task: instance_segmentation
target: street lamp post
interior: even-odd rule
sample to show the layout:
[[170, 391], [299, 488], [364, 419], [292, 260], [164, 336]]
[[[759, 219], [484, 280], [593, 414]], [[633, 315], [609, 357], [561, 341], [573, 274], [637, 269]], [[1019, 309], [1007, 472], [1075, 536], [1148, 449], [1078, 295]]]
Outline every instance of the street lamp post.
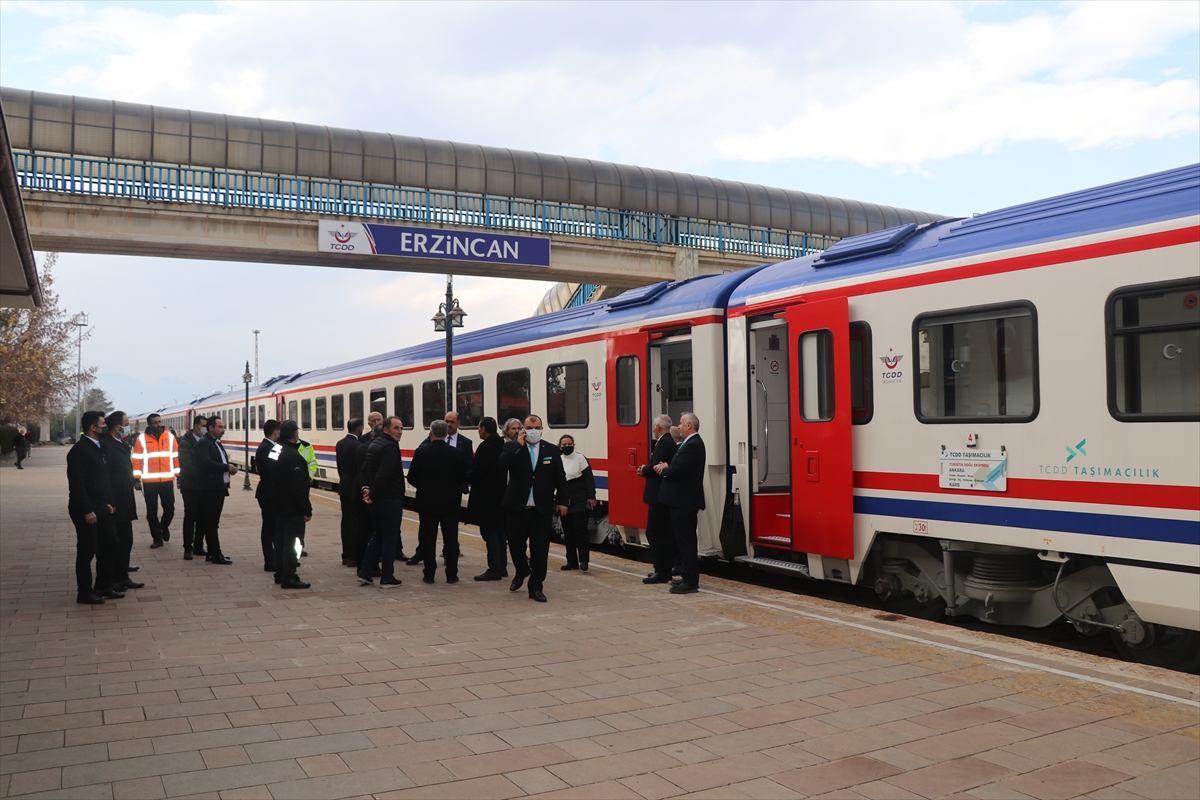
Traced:
[[439, 310], [432, 319], [435, 332], [444, 331], [446, 335], [446, 377], [445, 381], [446, 401], [445, 406], [447, 412], [454, 410], [453, 359], [453, 329], [463, 327], [466, 313], [460, 306], [458, 301], [453, 296], [453, 275], [447, 275], [446, 297], [445, 302], [439, 305]]
[[76, 418], [76, 426], [77, 432], [71, 437], [73, 442], [78, 437], [81, 426], [82, 403], [81, 384], [82, 371], [81, 364], [82, 330], [90, 323], [87, 314], [80, 312], [73, 316], [69, 323], [77, 326], [77, 395]]
[[245, 473], [243, 489], [247, 491], [251, 490], [250, 475], [249, 440], [250, 436], [249, 425], [249, 389], [253, 376], [250, 371], [249, 363], [247, 360], [245, 371], [242, 377], [245, 387], [245, 407], [242, 419], [242, 426], [244, 442], [244, 457]]

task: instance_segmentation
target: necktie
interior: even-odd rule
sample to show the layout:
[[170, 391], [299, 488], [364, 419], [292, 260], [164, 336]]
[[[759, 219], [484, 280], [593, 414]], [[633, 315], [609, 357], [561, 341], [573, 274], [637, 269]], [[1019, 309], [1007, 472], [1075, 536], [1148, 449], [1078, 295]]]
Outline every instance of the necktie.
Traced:
[[[528, 447], [531, 461], [531, 476], [536, 470], [537, 454], [537, 450], [536, 446]], [[531, 483], [531, 488], [527, 502], [528, 503], [533, 503], [533, 497], [532, 480]]]

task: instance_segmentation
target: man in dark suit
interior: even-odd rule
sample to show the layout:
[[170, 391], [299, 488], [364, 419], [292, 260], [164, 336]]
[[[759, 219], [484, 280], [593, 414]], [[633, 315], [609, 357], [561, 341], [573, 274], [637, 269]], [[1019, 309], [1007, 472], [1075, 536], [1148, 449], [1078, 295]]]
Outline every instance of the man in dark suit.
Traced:
[[646, 480], [642, 498], [648, 507], [647, 537], [651, 552], [654, 569], [642, 582], [646, 584], [669, 583], [671, 578], [671, 569], [678, 559], [670, 510], [658, 500], [662, 479], [655, 469], [658, 464], [669, 464], [678, 448], [670, 434], [671, 418], [663, 413], [653, 421], [653, 432], [656, 442], [648, 464], [638, 468], [637, 474]]
[[364, 465], [359, 476], [364, 502], [369, 505], [374, 527], [374, 531], [357, 569], [359, 583], [366, 586], [372, 583], [372, 574], [377, 564], [381, 564], [380, 587], [387, 588], [402, 585], [394, 574], [394, 563], [399, 545], [406, 485], [399, 443], [403, 429], [401, 419], [393, 416], [385, 418], [377, 436], [371, 441], [367, 449]]
[[264, 561], [264, 571], [276, 572], [275, 542], [277, 529], [271, 485], [272, 473], [270, 467], [270, 457], [280, 437], [280, 423], [272, 418], [263, 423], [262, 428], [264, 438], [257, 448], [254, 460], [259, 479], [255, 497], [259, 505], [262, 522], [260, 535], [261, 545]]
[[[444, 417], [448, 432], [445, 441], [450, 448], [458, 453], [464, 462], [465, 468], [469, 472], [473, 459], [473, 442], [467, 437], [459, 432], [460, 419], [457, 412], [450, 411]], [[426, 555], [420, 550], [421, 545], [419, 541], [418, 547], [413, 556], [405, 562], [409, 565], [426, 564]], [[418, 445], [418, 451], [433, 442], [432, 429], [431, 434]], [[460, 494], [467, 494], [469, 490], [469, 485], [465, 480], [460, 488]], [[443, 551], [443, 558], [447, 557]]]
[[474, 456], [468, 475], [470, 490], [468, 501], [468, 521], [479, 526], [480, 533], [486, 544], [488, 567], [485, 572], [475, 577], [474, 581], [498, 581], [507, 576], [507, 553], [505, 535], [505, 514], [502, 504], [507, 482], [507, 475], [498, 462], [506, 440], [498, 431], [497, 419], [483, 416], [479, 425], [480, 445]]
[[114, 562], [114, 588], [118, 591], [135, 588], [142, 588], [144, 584], [130, 580], [128, 569], [133, 542], [133, 521], [138, 518], [135, 491], [138, 482], [134, 479], [131, 448], [123, 439], [129, 432], [129, 420], [124, 411], [114, 411], [106, 419], [107, 433], [101, 437], [101, 450], [104, 455], [109, 480], [111, 500], [115, 510], [113, 517], [116, 547]]
[[[546, 574], [553, 514], [565, 515], [568, 509], [566, 478], [560, 452], [556, 446], [542, 440], [542, 419], [531, 414], [524, 422], [524, 428], [513, 442], [507, 443], [499, 459], [499, 466], [508, 473], [508, 483], [502, 504], [507, 512], [507, 535], [515, 573], [509, 591], [517, 592], [529, 577], [529, 598], [546, 603], [543, 587]], [[530, 553], [526, 557], [526, 544]]]
[[[197, 535], [196, 520], [199, 514], [199, 494], [200, 479], [196, 469], [194, 455], [196, 446], [206, 435], [207, 416], [198, 415], [194, 418], [192, 430], [178, 437], [180, 474], [179, 484], [184, 506], [183, 530], [184, 560], [193, 560], [193, 555], [208, 555], [202, 546], [203, 538]], [[156, 542], [152, 547], [162, 546]]]
[[429, 444], [418, 448], [412, 458], [407, 480], [416, 490], [416, 506], [420, 519], [418, 552], [424, 559], [424, 582], [433, 584], [436, 571], [436, 540], [439, 525], [441, 529], [447, 583], [458, 583], [458, 561], [459, 557], [458, 526], [463, 484], [467, 476], [467, 467], [460, 452], [447, 444], [448, 422], [435, 420], [431, 423]]
[[275, 560], [275, 582], [285, 589], [307, 589], [311, 586], [297, 577], [297, 542], [302, 540], [305, 526], [312, 516], [312, 508], [309, 495], [311, 482], [306, 458], [299, 452], [299, 428], [295, 420], [286, 420], [279, 426], [277, 438], [263, 463], [267, 465], [264, 472], [269, 475], [269, 501], [273, 507], [273, 518], [276, 524], [276, 535], [273, 545]]
[[697, 592], [699, 579], [697, 529], [698, 511], [705, 508], [704, 493], [704, 481], [706, 465], [706, 450], [698, 432], [700, 423], [698, 417], [689, 411], [681, 415], [680, 428], [683, 439], [669, 465], [661, 462], [653, 468], [663, 478], [658, 494], [659, 502], [670, 508], [681, 567], [681, 583], [671, 586], [670, 593], [681, 594]]
[[357, 483], [359, 467], [356, 454], [363, 428], [363, 421], [359, 418], [351, 418], [347, 424], [347, 435], [336, 443], [336, 463], [339, 479], [338, 489], [341, 514], [340, 527], [342, 547], [342, 565], [357, 567], [357, 560], [361, 555], [356, 545], [358, 527], [357, 510], [360, 488]]
[[229, 565], [233, 561], [222, 553], [218, 534], [220, 519], [225, 499], [228, 495], [231, 477], [237, 472], [237, 466], [229, 462], [228, 457], [220, 441], [225, 431], [225, 423], [215, 416], [208, 419], [206, 436], [196, 444], [193, 455], [199, 479], [199, 512], [197, 520], [197, 537], [203, 536], [207, 546], [207, 561], [219, 565]]
[[[106, 428], [103, 412], [89, 411], [82, 415], [83, 436], [73, 445], [67, 456], [67, 474], [69, 486], [68, 511], [77, 533], [76, 576], [77, 582], [77, 602], [92, 605], [103, 604], [106, 598], [116, 599], [125, 596], [111, 587], [115, 579], [114, 561], [116, 546], [112, 516], [116, 510], [112, 501], [107, 469], [100, 442]], [[94, 557], [96, 561], [96, 578], [93, 584], [91, 566]]]

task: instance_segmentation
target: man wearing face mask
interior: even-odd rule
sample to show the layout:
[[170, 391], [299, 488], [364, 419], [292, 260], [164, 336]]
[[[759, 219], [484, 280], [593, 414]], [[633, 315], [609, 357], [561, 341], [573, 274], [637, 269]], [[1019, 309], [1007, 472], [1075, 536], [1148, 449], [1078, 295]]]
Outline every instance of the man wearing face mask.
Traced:
[[133, 543], [133, 521], [137, 519], [135, 490], [136, 482], [130, 447], [124, 440], [130, 432], [128, 415], [121, 411], [114, 411], [106, 419], [107, 432], [101, 439], [101, 450], [105, 458], [110, 488], [110, 495], [115, 511], [112, 517], [114, 527], [116, 548], [113, 561], [113, 590], [118, 591], [133, 588], [142, 588], [143, 584], [130, 580], [128, 570]]
[[[531, 414], [524, 422], [524, 427], [515, 440], [506, 444], [498, 462], [508, 475], [508, 484], [502, 502], [507, 514], [507, 536], [515, 573], [509, 591], [518, 592], [528, 576], [530, 599], [546, 603], [543, 587], [546, 574], [553, 514], [567, 514], [567, 490], [565, 473], [559, 449], [554, 445], [542, 440], [542, 419]], [[530, 553], [526, 557], [526, 544]]]
[[[178, 445], [175, 437], [163, 426], [160, 415], [152, 414], [147, 417], [147, 430], [135, 438], [132, 450], [134, 480], [141, 482], [149, 527], [156, 547], [171, 539], [169, 527], [174, 517], [175, 498], [174, 489], [175, 478], [180, 473]], [[163, 514], [160, 521], [157, 508], [161, 501]]]
[[[77, 533], [76, 570], [78, 603], [94, 605], [103, 604], [107, 598], [117, 599], [125, 595], [112, 589], [115, 578], [115, 533], [112, 516], [116, 510], [112, 503], [111, 490], [101, 443], [106, 427], [103, 412], [87, 411], [81, 416], [83, 435], [72, 447], [67, 456], [67, 473], [69, 488], [68, 511]], [[96, 561], [96, 578], [93, 584], [91, 565], [93, 557]]]
[[[198, 414], [193, 421], [193, 428], [178, 439], [180, 476], [179, 480], [184, 506], [183, 534], [184, 560], [193, 560], [193, 555], [208, 555], [203, 547], [203, 538], [197, 535], [196, 520], [199, 510], [199, 475], [197, 471], [194, 456], [196, 445], [205, 437], [207, 418]], [[153, 543], [152, 547], [162, 545]]]

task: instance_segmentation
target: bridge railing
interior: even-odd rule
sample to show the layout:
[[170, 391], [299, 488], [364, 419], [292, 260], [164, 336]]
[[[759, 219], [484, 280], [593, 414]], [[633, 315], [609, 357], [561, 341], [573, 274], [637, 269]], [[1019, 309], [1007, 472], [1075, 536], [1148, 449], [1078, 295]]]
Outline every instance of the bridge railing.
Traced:
[[16, 170], [22, 189], [78, 195], [136, 199], [154, 202], [201, 204], [229, 208], [250, 208], [358, 218], [469, 226], [512, 231], [626, 241], [763, 257], [774, 261], [820, 252], [837, 241], [836, 237], [562, 203], [515, 199], [321, 179], [77, 157], [14, 151]]

